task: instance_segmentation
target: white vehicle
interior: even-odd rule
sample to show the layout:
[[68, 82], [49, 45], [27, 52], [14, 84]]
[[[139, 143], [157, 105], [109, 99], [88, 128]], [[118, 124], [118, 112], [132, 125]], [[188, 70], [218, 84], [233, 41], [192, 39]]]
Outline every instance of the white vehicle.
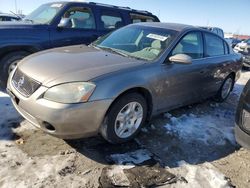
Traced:
[[241, 42], [242, 43], [238, 43], [234, 48], [234, 51], [239, 53], [246, 52], [247, 52], [247, 51], [250, 47], [250, 38], [246, 40]]

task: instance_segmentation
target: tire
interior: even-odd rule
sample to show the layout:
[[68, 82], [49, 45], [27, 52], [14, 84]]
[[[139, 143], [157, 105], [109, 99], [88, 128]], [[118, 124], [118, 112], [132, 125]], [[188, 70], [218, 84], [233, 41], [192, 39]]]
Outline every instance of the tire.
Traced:
[[[103, 137], [109, 142], [114, 144], [126, 142], [132, 139], [137, 135], [140, 130], [140, 129], [145, 122], [147, 114], [147, 104], [145, 98], [139, 94], [135, 93], [130, 93], [120, 97], [110, 108], [104, 120], [104, 122], [101, 128], [100, 132]], [[130, 110], [131, 114], [129, 112], [129, 106], [130, 108], [135, 110]], [[126, 123], [121, 123], [124, 122], [129, 122], [132, 124]], [[126, 127], [132, 127], [127, 129], [127, 131], [126, 132]], [[134, 115], [136, 114], [142, 114], [140, 115]], [[119, 114], [120, 118], [117, 118]], [[131, 116], [132, 117], [127, 117], [127, 116]], [[136, 119], [137, 116], [138, 119]], [[126, 114], [128, 115], [123, 115]]]
[[[12, 69], [13, 70], [17, 63], [25, 57], [29, 55], [30, 53], [23, 51], [18, 51], [16, 52], [12, 52], [8, 54], [3, 57], [0, 63], [1, 66], [2, 64], [2, 73], [0, 77], [1, 87], [5, 89], [7, 85], [7, 82], [9, 74], [11, 70], [10, 69]], [[11, 67], [13, 64], [14, 66], [11, 68]]]
[[223, 82], [223, 83], [218, 92], [216, 96], [215, 95], [215, 100], [218, 102], [222, 102], [226, 100], [230, 94], [234, 86], [234, 79], [233, 75], [229, 75]]

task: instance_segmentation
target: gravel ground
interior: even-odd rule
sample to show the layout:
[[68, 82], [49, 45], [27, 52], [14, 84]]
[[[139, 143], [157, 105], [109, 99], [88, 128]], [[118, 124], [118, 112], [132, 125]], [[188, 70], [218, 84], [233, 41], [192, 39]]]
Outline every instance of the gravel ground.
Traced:
[[209, 100], [163, 114], [155, 118], [146, 126], [142, 130], [137, 139], [126, 144], [114, 145], [109, 144], [99, 137], [70, 141], [66, 141], [52, 137], [35, 128], [17, 114], [6, 94], [0, 92], [0, 187], [114, 187], [118, 186], [123, 187], [232, 187], [250, 187], [250, 152], [242, 148], [235, 142], [233, 129], [235, 111], [239, 97], [244, 85], [250, 77], [250, 72], [243, 72], [240, 80], [236, 83], [234, 91], [226, 102], [219, 104]]

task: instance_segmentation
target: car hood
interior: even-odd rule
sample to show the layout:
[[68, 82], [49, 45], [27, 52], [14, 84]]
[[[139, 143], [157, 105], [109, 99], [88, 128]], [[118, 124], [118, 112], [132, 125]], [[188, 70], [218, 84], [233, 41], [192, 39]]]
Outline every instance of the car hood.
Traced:
[[23, 28], [32, 27], [36, 25], [37, 24], [30, 23], [32, 22], [24, 21], [15, 21], [17, 22], [11, 21], [2, 21], [4, 22], [0, 22], [0, 29], [4, 29], [15, 28]]
[[124, 57], [120, 55], [96, 49], [92, 47], [88, 47], [84, 45], [80, 45], [76, 46], [66, 47], [48, 50], [34, 54], [22, 60], [18, 65], [18, 69], [28, 76], [48, 87], [62, 83], [72, 82], [77, 81], [89, 81], [94, 78], [98, 77], [102, 75], [129, 68], [141, 65], [146, 62], [130, 58]]

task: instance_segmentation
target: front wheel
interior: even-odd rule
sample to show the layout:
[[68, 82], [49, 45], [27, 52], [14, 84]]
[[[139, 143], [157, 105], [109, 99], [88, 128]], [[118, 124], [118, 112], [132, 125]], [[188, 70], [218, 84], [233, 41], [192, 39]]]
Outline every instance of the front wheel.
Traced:
[[132, 94], [127, 94], [118, 99], [111, 107], [107, 115], [101, 128], [101, 133], [104, 138], [109, 142], [114, 143], [119, 143], [126, 142], [134, 138], [139, 131], [141, 127], [145, 122], [147, 113], [147, 106], [145, 98], [139, 94], [135, 93], [130, 93]]
[[1, 82], [2, 87], [6, 88], [8, 77], [10, 73], [14, 70], [18, 63], [20, 61], [25, 57], [29, 55], [29, 53], [24, 51], [20, 51], [16, 52], [13, 52], [8, 54], [2, 58], [1, 63], [3, 65], [2, 74], [0, 76]]
[[229, 75], [224, 81], [222, 85], [215, 98], [216, 101], [221, 102], [225, 101], [228, 97], [232, 90], [234, 85], [234, 79], [232, 75]]

